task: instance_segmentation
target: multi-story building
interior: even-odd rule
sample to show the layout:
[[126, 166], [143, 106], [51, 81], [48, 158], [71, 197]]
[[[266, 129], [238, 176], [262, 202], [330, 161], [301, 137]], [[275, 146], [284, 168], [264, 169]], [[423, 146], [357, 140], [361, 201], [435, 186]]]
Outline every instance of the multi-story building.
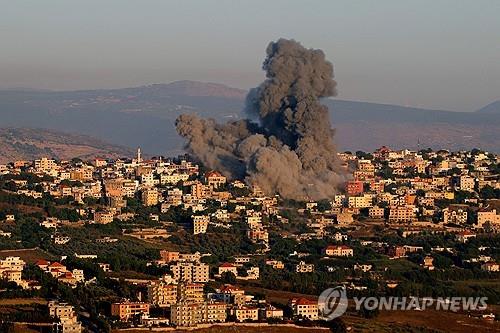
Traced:
[[207, 302], [205, 306], [204, 304], [205, 310], [204, 317], [206, 322], [209, 323], [221, 323], [226, 321], [227, 317], [227, 307], [225, 303], [215, 302]]
[[481, 265], [481, 269], [486, 271], [493, 272], [499, 272], [500, 270], [500, 266], [498, 263], [491, 261], [490, 261]]
[[328, 256], [343, 256], [341, 257], [349, 256], [353, 256], [354, 254], [353, 249], [347, 246], [343, 245], [328, 245], [325, 250], [325, 254]]
[[160, 253], [161, 260], [166, 263], [176, 262], [179, 261], [180, 255], [180, 253], [179, 252], [173, 251], [161, 250]]
[[346, 184], [346, 193], [350, 196], [355, 196], [363, 193], [364, 187], [364, 183], [361, 181], [354, 180], [352, 181], [347, 181]]
[[162, 307], [168, 307], [172, 305], [177, 303], [178, 292], [178, 288], [177, 284], [173, 284], [169, 282], [162, 280], [150, 282], [148, 286], [148, 302], [155, 306]]
[[120, 178], [116, 179], [109, 179], [105, 180], [104, 185], [106, 197], [122, 197], [123, 195], [123, 184], [124, 180]]
[[262, 319], [271, 319], [269, 318], [283, 319], [283, 310], [275, 307], [271, 305], [269, 305], [264, 308], [260, 309], [259, 310], [259, 317]]
[[19, 257], [9, 256], [4, 259], [0, 260], [0, 270], [7, 270], [22, 271], [26, 263]]
[[461, 175], [459, 179], [459, 189], [463, 191], [465, 191], [474, 192], [475, 188], [475, 180], [474, 178], [467, 175]]
[[404, 257], [406, 254], [406, 249], [402, 246], [392, 246], [387, 250], [387, 254], [392, 258], [397, 258]]
[[111, 305], [111, 315], [119, 317], [123, 321], [127, 321], [133, 317], [139, 315], [149, 315], [150, 307], [149, 303], [139, 302], [133, 302], [125, 301], [127, 302], [113, 303]]
[[19, 257], [15, 257], [11, 256], [4, 259], [0, 260], [0, 278], [10, 282], [14, 282], [18, 285], [21, 285], [23, 281], [22, 278], [22, 271], [26, 263]]
[[193, 233], [194, 235], [198, 234], [202, 234], [206, 233], [210, 218], [208, 215], [194, 215], [196, 216], [192, 216], [193, 222]]
[[179, 302], [171, 307], [171, 323], [178, 327], [193, 327], [203, 323], [208, 323], [225, 322], [227, 317], [226, 308], [227, 310], [226, 304], [213, 302], [196, 303], [190, 302]]
[[88, 166], [87, 167], [83, 167], [75, 169], [76, 170], [71, 170], [70, 174], [70, 178], [71, 180], [80, 181], [87, 181], [92, 180], [93, 176], [93, 168]]
[[238, 307], [234, 309], [234, 313], [235, 317], [238, 322], [253, 321], [258, 321], [259, 309], [255, 307], [245, 306], [238, 306]]
[[199, 252], [193, 253], [181, 253], [174, 251], [161, 250], [160, 252], [161, 260], [163, 263], [169, 264], [167, 263], [180, 262], [186, 262], [199, 263], [201, 258], [201, 256]]
[[178, 294], [178, 298], [183, 301], [199, 303], [204, 301], [204, 294], [203, 289], [204, 285], [199, 283], [181, 283], [180, 285], [179, 283]]
[[226, 184], [227, 179], [218, 172], [216, 171], [210, 171], [205, 174], [205, 178], [208, 185], [212, 188], [218, 188], [223, 185]]
[[372, 206], [372, 196], [370, 195], [364, 194], [366, 195], [358, 196], [352, 196], [348, 198], [348, 204], [350, 208], [368, 208]]
[[187, 181], [189, 178], [189, 174], [181, 173], [174, 173], [170, 174], [161, 174], [160, 177], [160, 183], [163, 184], [176, 184], [180, 182], [181, 181]]
[[143, 205], [146, 206], [153, 206], [157, 205], [159, 201], [159, 197], [158, 190], [155, 188], [147, 188], [142, 191], [142, 197], [141, 195]]
[[50, 301], [48, 304], [49, 311], [49, 315], [53, 317], [62, 318], [66, 318], [75, 317], [76, 315], [73, 306], [66, 303], [59, 303], [55, 301]]
[[422, 262], [421, 266], [428, 270], [434, 270], [434, 268], [435, 268], [433, 264], [434, 260], [434, 258], [430, 256], [427, 256], [423, 258], [423, 262]]
[[202, 263], [197, 263], [197, 264], [189, 262], [179, 262], [174, 265], [170, 266], [174, 279], [180, 282], [192, 282], [203, 283], [208, 282], [209, 278], [209, 265]]
[[416, 220], [416, 214], [414, 208], [414, 206], [409, 205], [405, 205], [403, 206], [394, 206], [390, 207], [389, 218], [389, 222], [394, 223], [408, 223], [412, 222]]
[[226, 263], [221, 264], [218, 268], [218, 272], [220, 276], [221, 275], [228, 272], [232, 273], [236, 276], [238, 275], [237, 268], [237, 266], [231, 263], [226, 262]]
[[134, 180], [125, 180], [124, 182], [123, 180], [121, 192], [123, 196], [128, 197], [134, 197], [136, 192], [137, 192], [138, 186], [138, 182]]
[[342, 211], [336, 215], [337, 224], [342, 225], [346, 225], [350, 224], [354, 222], [353, 214], [347, 211]]
[[477, 216], [477, 227], [480, 228], [484, 227], [485, 224], [496, 225], [500, 225], [500, 214], [497, 214], [497, 210], [495, 209], [490, 209], [486, 208], [478, 211]]
[[463, 224], [467, 223], [468, 214], [466, 210], [466, 207], [451, 207], [451, 206], [444, 209], [443, 210], [443, 222], [446, 223]]
[[216, 293], [211, 294], [211, 298], [215, 300], [223, 302], [229, 304], [242, 305], [246, 303], [246, 298], [244, 290], [235, 286], [227, 284], [218, 289]]
[[311, 320], [318, 320], [319, 314], [318, 302], [311, 300], [303, 298], [294, 298], [289, 301], [289, 306], [291, 307], [293, 315], [297, 317], [307, 318]]
[[57, 332], [70, 333], [81, 333], [82, 331], [81, 323], [78, 321], [76, 313], [74, 310], [73, 306], [66, 303], [59, 303], [55, 301], [50, 301], [48, 304], [49, 314], [51, 317], [59, 319], [59, 321], [57, 324]]
[[266, 265], [272, 266], [275, 269], [284, 269], [284, 263], [282, 261], [276, 260], [266, 260]]
[[22, 283], [22, 271], [15, 270], [3, 269], [0, 268], [0, 278], [10, 282], [14, 282], [19, 285]]
[[47, 172], [53, 170], [57, 168], [57, 164], [55, 161], [55, 160], [44, 157], [44, 158], [37, 160], [34, 161], [34, 166], [37, 171], [43, 172]]
[[372, 218], [376, 219], [380, 219], [384, 217], [384, 211], [385, 211], [383, 207], [376, 206], [372, 206], [374, 207], [369, 208], [369, 217]]
[[314, 264], [308, 264], [303, 261], [300, 261], [299, 264], [296, 265], [296, 272], [299, 273], [307, 273], [314, 272], [315, 266], [314, 268]]
[[94, 221], [97, 223], [103, 224], [107, 224], [113, 222], [114, 217], [114, 213], [110, 211], [100, 211], [94, 213]]
[[191, 186], [191, 195], [196, 199], [203, 199], [207, 197], [208, 194], [209, 196], [210, 191], [210, 187], [207, 186], [198, 181], [192, 185]]

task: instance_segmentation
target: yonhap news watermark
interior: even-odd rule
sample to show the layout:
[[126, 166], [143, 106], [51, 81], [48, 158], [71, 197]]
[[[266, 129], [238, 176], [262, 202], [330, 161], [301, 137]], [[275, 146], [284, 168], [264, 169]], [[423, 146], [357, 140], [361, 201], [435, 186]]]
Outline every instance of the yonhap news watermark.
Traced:
[[[379, 310], [398, 311], [422, 311], [428, 309], [457, 312], [460, 311], [481, 311], [487, 309], [487, 297], [439, 297], [435, 298], [427, 297], [420, 298], [416, 297], [401, 297], [385, 296], [377, 297], [370, 296], [368, 297], [353, 297], [352, 300], [357, 311], [364, 309], [370, 311]], [[348, 300], [346, 288], [342, 286], [330, 288], [322, 292], [318, 299], [318, 307], [324, 320], [331, 320], [341, 316], [345, 313], [348, 307]]]

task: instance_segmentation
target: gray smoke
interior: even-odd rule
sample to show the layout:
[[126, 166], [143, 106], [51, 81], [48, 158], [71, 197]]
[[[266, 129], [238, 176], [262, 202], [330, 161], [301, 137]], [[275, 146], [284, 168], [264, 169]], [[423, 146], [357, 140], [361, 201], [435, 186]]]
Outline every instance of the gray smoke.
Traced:
[[267, 48], [267, 56], [262, 66], [266, 73], [266, 80], [258, 87], [251, 90], [247, 96], [246, 111], [250, 119], [223, 124], [219, 124], [212, 120], [201, 119], [194, 115], [181, 115], [176, 123], [178, 133], [187, 139], [187, 150], [208, 167], [219, 171], [231, 179], [244, 179], [249, 185], [257, 185], [268, 194], [278, 193], [285, 198], [300, 200], [330, 198], [335, 194], [344, 177], [338, 162], [327, 107], [320, 103], [321, 98], [336, 95], [336, 83], [333, 79], [333, 67], [321, 50], [307, 49], [294, 40], [281, 39], [276, 42], [271, 42]]

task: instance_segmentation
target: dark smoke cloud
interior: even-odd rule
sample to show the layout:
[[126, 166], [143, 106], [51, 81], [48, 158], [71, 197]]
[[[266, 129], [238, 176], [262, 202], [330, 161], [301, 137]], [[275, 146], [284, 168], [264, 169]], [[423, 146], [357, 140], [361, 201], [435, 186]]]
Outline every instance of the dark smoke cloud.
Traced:
[[321, 50], [307, 49], [294, 40], [281, 39], [269, 44], [263, 68], [266, 72], [266, 80], [258, 87], [251, 90], [247, 96], [246, 111], [250, 119], [218, 125], [214, 120], [201, 119], [194, 115], [181, 115], [177, 120], [176, 124], [179, 134], [187, 139], [187, 150], [208, 167], [220, 171], [231, 179], [244, 179], [248, 184], [260, 186], [263, 191], [269, 194], [278, 193], [285, 198], [298, 199], [319, 199], [332, 197], [343, 180], [343, 175], [338, 163], [333, 139], [334, 133], [331, 127], [327, 107], [320, 103], [321, 98], [336, 95], [336, 83], [333, 79], [333, 67]]

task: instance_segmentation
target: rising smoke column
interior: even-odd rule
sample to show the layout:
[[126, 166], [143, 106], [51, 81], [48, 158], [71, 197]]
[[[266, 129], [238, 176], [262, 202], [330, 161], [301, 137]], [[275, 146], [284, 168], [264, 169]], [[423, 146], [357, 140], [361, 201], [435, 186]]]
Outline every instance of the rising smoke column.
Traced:
[[251, 120], [243, 120], [219, 125], [213, 120], [201, 119], [194, 115], [181, 115], [176, 123], [178, 133], [187, 139], [187, 150], [208, 167], [218, 170], [231, 179], [244, 179], [248, 184], [260, 186], [262, 190], [268, 194], [278, 193], [285, 198], [301, 200], [311, 199], [315, 200], [332, 197], [343, 180], [343, 174], [337, 160], [335, 146], [333, 141], [334, 133], [331, 126], [327, 107], [320, 103], [321, 98], [335, 96], [336, 83], [333, 79], [333, 67], [321, 50], [307, 49], [294, 40], [281, 39], [269, 44], [263, 68], [266, 72], [266, 80], [258, 87], [249, 92], [246, 103], [246, 112]]

